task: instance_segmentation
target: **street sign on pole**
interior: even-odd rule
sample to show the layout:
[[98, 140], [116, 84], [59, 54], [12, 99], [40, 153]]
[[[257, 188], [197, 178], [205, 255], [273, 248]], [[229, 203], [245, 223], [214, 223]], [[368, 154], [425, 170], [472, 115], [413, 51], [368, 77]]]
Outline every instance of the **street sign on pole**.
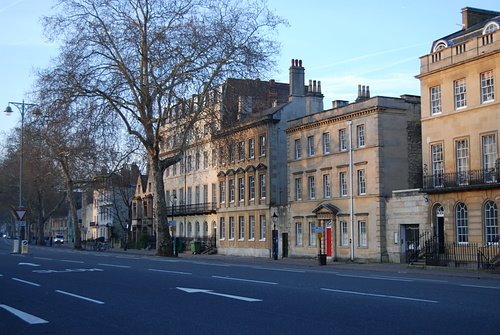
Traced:
[[25, 216], [27, 212], [27, 209], [23, 208], [15, 208], [14, 211], [16, 217], [18, 221], [25, 221]]

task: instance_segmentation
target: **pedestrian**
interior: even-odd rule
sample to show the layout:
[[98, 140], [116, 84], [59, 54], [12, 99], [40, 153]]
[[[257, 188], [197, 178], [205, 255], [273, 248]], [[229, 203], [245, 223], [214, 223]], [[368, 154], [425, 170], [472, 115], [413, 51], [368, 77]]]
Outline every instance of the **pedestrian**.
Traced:
[[53, 240], [52, 235], [49, 240], [49, 243], [52, 248]]

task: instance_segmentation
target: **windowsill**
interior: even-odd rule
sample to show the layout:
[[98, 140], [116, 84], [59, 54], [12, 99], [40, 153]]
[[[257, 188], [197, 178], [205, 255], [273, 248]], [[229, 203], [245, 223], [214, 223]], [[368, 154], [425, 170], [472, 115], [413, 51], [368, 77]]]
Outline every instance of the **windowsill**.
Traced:
[[488, 100], [482, 101], [481, 104], [487, 104], [492, 103], [496, 100], [494, 99], [490, 99]]
[[248, 241], [252, 242], [256, 240], [254, 238], [250, 238]]
[[225, 241], [225, 238], [220, 238], [219, 241]]
[[264, 239], [259, 239], [260, 242], [265, 242], [266, 240], [266, 238], [262, 238]]
[[244, 238], [240, 238], [240, 239], [237, 240], [239, 241], [245, 241], [245, 239]]
[[234, 241], [236, 239], [232, 238], [229, 238], [228, 241]]

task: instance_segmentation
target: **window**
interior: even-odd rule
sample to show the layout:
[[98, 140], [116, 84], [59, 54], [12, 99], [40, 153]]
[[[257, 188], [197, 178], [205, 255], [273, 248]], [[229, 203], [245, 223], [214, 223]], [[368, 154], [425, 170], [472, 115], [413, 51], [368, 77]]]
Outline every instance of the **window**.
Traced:
[[238, 185], [239, 189], [238, 196], [239, 201], [244, 201], [245, 191], [244, 178], [238, 178]]
[[249, 238], [250, 240], [254, 240], [255, 238], [255, 216], [251, 215], [249, 217]]
[[315, 177], [313, 176], [308, 176], [308, 198], [312, 200], [313, 199], [315, 199]]
[[433, 115], [441, 113], [441, 87], [439, 86], [435, 86], [430, 88], [430, 103], [431, 115]]
[[463, 203], [458, 203], [455, 210], [455, 222], [456, 226], [457, 242], [460, 244], [464, 244], [468, 243], [468, 228], [467, 209], [466, 205]]
[[216, 149], [212, 149], [211, 153], [212, 157], [211, 156], [212, 166], [216, 167], [215, 166], [217, 165], [217, 160]]
[[309, 222], [309, 245], [312, 246], [316, 246], [317, 242], [316, 229], [316, 224], [313, 222]]
[[229, 162], [234, 163], [235, 160], [234, 143], [230, 143], [228, 148], [229, 154]]
[[177, 164], [173, 164], [175, 165], [172, 165], [172, 174], [174, 177], [177, 173]]
[[259, 180], [260, 194], [260, 199], [265, 199], [266, 197], [266, 175], [264, 174], [260, 174], [259, 176], [260, 182]]
[[340, 245], [343, 246], [347, 246], [349, 242], [347, 224], [347, 222], [343, 221], [341, 221], [340, 224]]
[[215, 206], [217, 202], [216, 185], [217, 184], [213, 183], [211, 185], [211, 193], [212, 201], [211, 199], [212, 205], [213, 206]]
[[234, 202], [235, 200], [235, 183], [234, 179], [230, 179], [229, 182], [229, 195], [230, 199], [229, 200], [230, 202]]
[[197, 238], [200, 236], [200, 224], [201, 223], [197, 222], [195, 224], [195, 233], [194, 237]]
[[481, 73], [480, 77], [481, 83], [481, 101], [482, 103], [489, 102], [494, 100], [494, 86], [493, 71], [486, 71], [488, 72]]
[[187, 237], [192, 237], [193, 231], [192, 227], [192, 223], [190, 222], [188, 222], [187, 229]]
[[366, 174], [364, 169], [357, 171], [358, 189], [358, 195], [362, 195], [366, 194]]
[[463, 185], [468, 184], [468, 157], [469, 159], [468, 141], [465, 139], [456, 141], [456, 163], [457, 181], [459, 185]]
[[209, 167], [209, 158], [208, 153], [209, 152], [205, 151], [203, 153], [203, 168], [206, 169]]
[[498, 226], [498, 209], [496, 204], [492, 201], [488, 201], [484, 207], [484, 216], [485, 236], [485, 240], [487, 244], [499, 243]]
[[255, 178], [254, 176], [250, 176], [248, 177], [249, 189], [249, 200], [254, 200], [255, 198]]
[[187, 205], [191, 205], [192, 203], [192, 189], [193, 188], [189, 187], [187, 189], [187, 200], [186, 198], [187, 202], [186, 201]]
[[496, 170], [495, 166], [497, 158], [496, 157], [496, 139], [494, 134], [489, 134], [491, 135], [486, 135], [482, 137], [482, 165], [484, 176], [485, 182], [496, 182], [496, 173], [495, 175]]
[[196, 186], [195, 189], [195, 204], [200, 204], [200, 186]]
[[330, 175], [326, 174], [327, 175], [323, 175], [323, 198], [330, 198], [331, 196], [331, 190]]
[[239, 161], [243, 161], [245, 158], [245, 145], [244, 141], [240, 141], [239, 143], [238, 141], [238, 159]]
[[225, 219], [226, 218], [222, 217], [220, 219], [220, 225], [219, 229], [220, 233], [219, 232], [220, 236], [220, 239], [225, 239]]
[[347, 196], [347, 177], [346, 172], [340, 172], [339, 175], [339, 186], [340, 196]]
[[359, 125], [356, 127], [357, 133], [357, 147], [364, 147], [365, 145], [365, 126], [363, 125]]
[[180, 205], [184, 205], [185, 203], [185, 197], [184, 188], [180, 188], [179, 191], [179, 199], [180, 197], [179, 201]]
[[259, 135], [259, 155], [261, 156], [265, 156], [266, 154], [266, 139], [265, 135], [261, 135], [260, 137]]
[[307, 139], [307, 144], [308, 156], [310, 157], [315, 155], [314, 140], [314, 136], [309, 136]]
[[203, 185], [203, 203], [206, 204], [208, 203], [208, 185]]
[[200, 168], [200, 153], [198, 152], [196, 152], [195, 157], [195, 169], [197, 172]]
[[220, 196], [220, 203], [225, 203], [226, 199], [226, 183], [225, 181], [221, 181], [219, 186], [220, 190], [219, 192]]
[[490, 34], [499, 29], [500, 29], [500, 25], [496, 22], [490, 22], [484, 27], [483, 31], [483, 35], [488, 34]]
[[299, 139], [295, 139], [294, 143], [295, 159], [297, 159], [297, 160], [301, 158], [301, 154], [302, 150], [301, 145], [301, 140]]
[[432, 173], [433, 183], [433, 187], [440, 187], [444, 186], [443, 181], [444, 170], [443, 153], [443, 144], [436, 144], [431, 146]]
[[225, 154], [224, 147], [221, 146], [219, 149], [219, 165], [223, 165], [225, 163], [226, 159]]
[[323, 147], [323, 154], [329, 154], [330, 152], [330, 134], [328, 133], [323, 133], [322, 137]]
[[243, 216], [239, 216], [239, 221], [238, 226], [239, 234], [238, 236], [239, 240], [244, 240], [245, 229], [244, 222], [244, 218]]
[[295, 178], [295, 200], [297, 201], [302, 199], [302, 179], [300, 176], [299, 178]]
[[265, 215], [261, 215], [259, 219], [259, 239], [261, 240], [265, 240], [266, 238], [267, 227], [266, 226], [266, 219]]
[[234, 240], [235, 232], [235, 224], [234, 217], [229, 217], [229, 238], [230, 240]]
[[192, 157], [193, 156], [189, 155], [187, 157], [187, 171], [185, 172], [191, 172], [192, 170]]
[[346, 129], [340, 129], [339, 132], [339, 150], [342, 151], [346, 151], [347, 149], [347, 142], [346, 133]]
[[358, 221], [358, 246], [361, 247], [367, 247], [367, 236], [366, 221]]
[[248, 155], [250, 159], [253, 159], [255, 156], [255, 140], [253, 138], [249, 138], [251, 139], [248, 139]]
[[298, 246], [302, 246], [303, 244], [303, 236], [302, 227], [302, 223], [296, 223], [296, 245]]
[[465, 79], [460, 79], [455, 81], [454, 82], [454, 95], [455, 109], [465, 108], [467, 104], [466, 97], [466, 83]]

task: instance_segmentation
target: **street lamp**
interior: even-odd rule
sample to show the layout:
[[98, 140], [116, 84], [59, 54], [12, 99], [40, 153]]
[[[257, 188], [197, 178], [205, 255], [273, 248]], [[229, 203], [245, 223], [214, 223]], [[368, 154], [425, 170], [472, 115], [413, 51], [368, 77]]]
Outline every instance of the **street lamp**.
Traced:
[[177, 198], [175, 194], [173, 194], [170, 200], [171, 202], [171, 218], [172, 218], [171, 222], [171, 226], [173, 245], [173, 254], [176, 258], [178, 255], [178, 253], [176, 245], [175, 230], [176, 230], [174, 218], [174, 202]]
[[278, 259], [278, 231], [276, 225], [276, 224], [278, 220], [278, 216], [275, 211], [272, 216], [273, 227], [272, 234], [272, 251], [273, 259], [276, 260]]
[[[37, 106], [36, 104], [25, 103], [24, 100], [21, 102], [8, 102], [8, 106], [6, 107], [5, 112], [7, 116], [12, 115], [13, 111], [11, 105], [15, 106], [19, 110], [21, 114], [21, 140], [19, 172], [19, 196], [18, 209], [23, 210], [22, 190], [23, 178], [24, 142], [24, 121], [25, 113], [26, 109]], [[18, 247], [22, 246], [20, 242], [22, 233], [20, 231], [18, 238], [19, 243]], [[26, 235], [26, 228], [24, 231], [24, 235]], [[25, 240], [28, 237], [24, 236], [24, 237]], [[23, 229], [20, 226], [20, 230]], [[18, 219], [23, 219], [22, 217]], [[24, 220], [20, 220], [21, 222]], [[19, 252], [19, 250], [16, 251]]]

